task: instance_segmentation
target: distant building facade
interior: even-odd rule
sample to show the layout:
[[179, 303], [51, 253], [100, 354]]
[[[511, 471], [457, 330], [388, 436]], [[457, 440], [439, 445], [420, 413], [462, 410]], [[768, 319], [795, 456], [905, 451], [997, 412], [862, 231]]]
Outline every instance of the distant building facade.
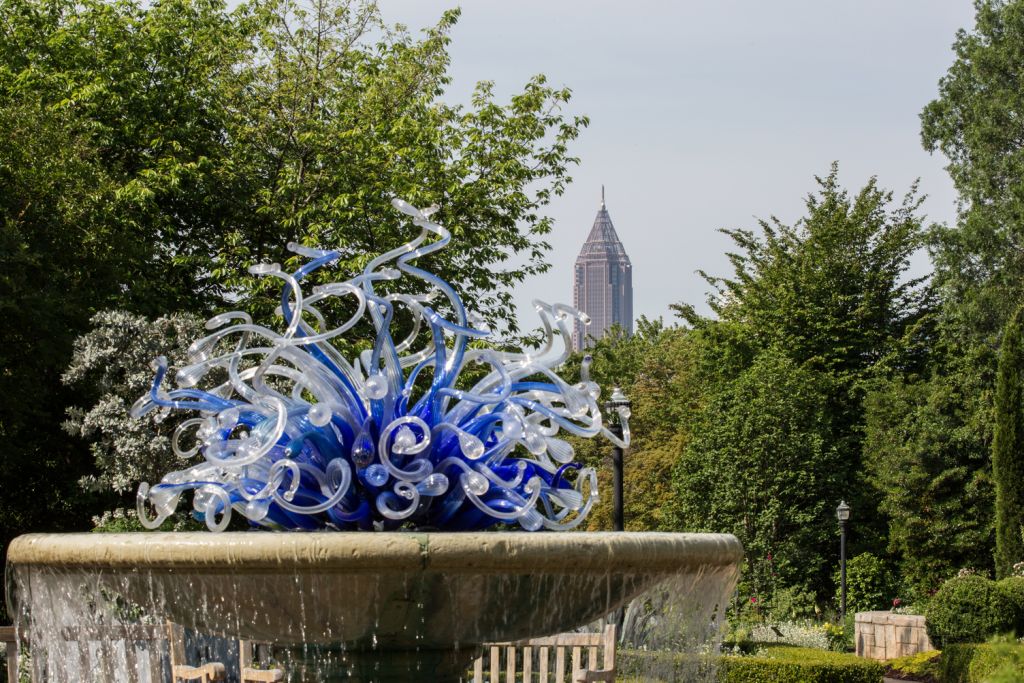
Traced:
[[604, 191], [602, 186], [601, 205], [588, 237], [576, 259], [574, 273], [574, 306], [588, 315], [591, 321], [587, 327], [577, 321], [574, 327], [573, 346], [576, 351], [582, 350], [592, 343], [591, 338], [600, 338], [616, 323], [631, 335], [633, 331], [633, 299], [631, 262], [615, 230], [605, 204]]

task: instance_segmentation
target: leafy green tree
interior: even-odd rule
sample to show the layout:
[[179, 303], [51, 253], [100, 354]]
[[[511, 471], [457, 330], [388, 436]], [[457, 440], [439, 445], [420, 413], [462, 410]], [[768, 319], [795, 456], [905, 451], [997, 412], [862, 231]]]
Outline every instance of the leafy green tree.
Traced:
[[865, 471], [878, 496], [878, 509], [888, 521], [888, 549], [897, 559], [908, 601], [929, 595], [961, 567], [985, 568], [991, 565], [993, 542], [993, 491], [988, 448], [972, 421], [979, 388], [967, 377], [938, 366], [929, 378], [895, 378], [877, 383], [867, 395], [864, 453]]
[[88, 122], [88, 133], [121, 187], [138, 205], [129, 217], [136, 239], [126, 241], [130, 285], [123, 298], [128, 307], [150, 313], [213, 306], [252, 288], [256, 295], [238, 302], [254, 312], [272, 313], [278, 293], [245, 270], [256, 261], [298, 262], [284, 247], [289, 241], [340, 249], [346, 256], [338, 266], [348, 272], [362, 267], [368, 259], [412, 237], [388, 203], [395, 194], [421, 205], [439, 204], [438, 218], [458, 237], [453, 247], [432, 257], [431, 268], [461, 289], [476, 310], [493, 323], [516, 332], [510, 288], [529, 275], [545, 271], [551, 220], [542, 214], [543, 207], [564, 189], [573, 159], [567, 149], [587, 120], [562, 113], [571, 92], [548, 87], [539, 75], [505, 105], [496, 103], [490, 82], [480, 83], [468, 108], [444, 104], [449, 36], [459, 12], [449, 12], [420, 39], [382, 25], [375, 5], [336, 0], [305, 5], [284, 0], [255, 0], [230, 11], [221, 0], [165, 0], [157, 4], [20, 0], [11, 6], [7, 44], [0, 44], [0, 93], [25, 93], [52, 107], [66, 107]]
[[204, 314], [225, 306], [244, 307], [269, 323], [278, 295], [261, 282], [245, 297], [241, 288], [252, 283], [245, 267], [260, 260], [295, 265], [288, 241], [342, 250], [341, 272], [351, 273], [373, 256], [412, 237], [388, 203], [394, 194], [421, 205], [440, 204], [439, 218], [456, 235], [452, 245], [425, 264], [465, 292], [467, 302], [500, 332], [517, 333], [510, 291], [517, 281], [547, 268], [545, 235], [553, 228], [543, 209], [569, 183], [570, 145], [587, 120], [564, 112], [571, 94], [536, 77], [507, 102], [498, 102], [489, 83], [482, 83], [466, 108], [445, 103], [449, 34], [459, 14], [450, 11], [420, 37], [383, 25], [373, 2], [254, 0], [231, 7], [221, 0], [13, 0], [0, 4], [0, 146], [0, 302], [5, 314], [0, 333], [0, 439], [4, 441], [1, 543], [20, 531], [86, 526], [91, 512], [76, 484], [93, 465], [85, 445], [59, 429], [68, 405], [92, 406], [99, 396], [86, 382], [63, 386], [60, 379], [72, 356], [73, 342], [97, 311], [115, 308], [152, 317], [177, 311]]
[[949, 161], [947, 168], [960, 195], [961, 208], [959, 225], [939, 228], [934, 232], [935, 281], [942, 291], [946, 326], [950, 326], [950, 335], [960, 340], [961, 352], [969, 354], [976, 369], [994, 379], [995, 354], [1004, 325], [1017, 307], [1024, 291], [1024, 150], [1021, 121], [1024, 114], [1024, 91], [1019, 87], [1024, 74], [1024, 4], [1018, 0], [977, 0], [975, 28], [958, 32], [953, 47], [956, 59], [939, 83], [939, 96], [925, 107], [921, 115], [923, 144], [930, 152], [940, 151]]
[[[620, 386], [632, 403], [631, 431], [633, 440], [624, 460], [624, 503], [625, 523], [628, 530], [671, 530], [670, 514], [672, 497], [671, 472], [685, 441], [690, 420], [686, 417], [693, 408], [694, 385], [690, 382], [690, 371], [688, 331], [678, 327], [665, 328], [661, 322], [641, 318], [637, 322], [635, 334], [628, 336], [615, 331], [599, 339], [586, 353], [592, 356], [591, 376], [606, 392], [601, 400], [606, 400], [613, 386]], [[612, 475], [609, 456], [611, 447], [605, 440], [572, 439], [578, 460], [599, 468], [599, 500], [587, 521], [589, 530], [607, 530], [612, 528]], [[578, 371], [577, 365], [585, 354], [574, 354], [567, 366], [565, 376], [574, 377]]]
[[881, 507], [890, 517], [890, 548], [900, 553], [904, 580], [919, 590], [933, 590], [959, 566], [992, 567], [994, 507], [991, 462], [997, 368], [1002, 332], [1024, 293], [1024, 260], [1021, 256], [1024, 151], [1019, 140], [1024, 97], [1017, 83], [1024, 72], [1024, 4], [1018, 1], [978, 0], [975, 28], [958, 32], [954, 46], [955, 60], [939, 84], [939, 96], [922, 110], [922, 141], [927, 150], [944, 154], [961, 202], [957, 226], [936, 226], [929, 233], [929, 247], [935, 266], [933, 285], [941, 305], [921, 346], [927, 358], [922, 370], [883, 387], [871, 398], [865, 450], [871, 477], [882, 494]]
[[[933, 302], [923, 280], [906, 275], [911, 255], [922, 246], [924, 228], [914, 187], [899, 204], [872, 180], [854, 196], [840, 186], [836, 166], [806, 201], [807, 215], [793, 226], [774, 219], [760, 222], [760, 231], [726, 230], [738, 249], [729, 255], [734, 270], [730, 277], [705, 276], [715, 290], [709, 302], [718, 319], [699, 317], [691, 306], [677, 305], [676, 310], [695, 329], [694, 371], [707, 388], [698, 424], [675, 476], [679, 524], [685, 529], [708, 528], [704, 515], [713, 508], [770, 520], [782, 516], [808, 523], [813, 559], [796, 550], [779, 551], [777, 537], [744, 522], [743, 537], [752, 539], [747, 561], [759, 591], [769, 590], [768, 575], [795, 582], [822, 595], [831, 594], [828, 566], [835, 524], [831, 511], [843, 496], [859, 511], [854, 545], [867, 550], [884, 547], [885, 519], [876, 512], [875, 493], [861, 475], [865, 394], [877, 377], [898, 376], [923, 363], [919, 330]], [[811, 471], [813, 499], [797, 496], [780, 483], [769, 498], [742, 500], [743, 490], [723, 482], [712, 486], [706, 479], [725, 456], [743, 460], [735, 468], [768, 468], [763, 478], [776, 482], [796, 481], [786, 468]], [[761, 368], [780, 387], [790, 382], [802, 388], [800, 396], [784, 397], [769, 393], [771, 384], [763, 387], [761, 417], [728, 416], [726, 410], [743, 411], [737, 392], [756, 394], [755, 368]], [[782, 429], [790, 443], [805, 448], [801, 464], [765, 456]], [[721, 443], [707, 444], [705, 432], [726, 418], [741, 421], [719, 435]], [[767, 554], [780, 558], [770, 567], [764, 564]], [[711, 491], [703, 502], [692, 491]], [[796, 413], [804, 408], [813, 412], [798, 420]], [[778, 563], [794, 563], [784, 570]]]
[[[862, 553], [851, 558], [847, 565], [847, 613], [852, 613], [886, 609], [892, 607], [896, 593], [891, 569], [884, 560], [870, 553]], [[839, 568], [834, 574], [835, 595], [840, 596], [841, 577]]]
[[52, 111], [25, 97], [0, 101], [0, 219], [0, 391], [0, 442], [4, 443], [0, 466], [4, 494], [0, 502], [0, 544], [20, 531], [75, 528], [88, 524], [88, 513], [106, 502], [77, 489], [77, 479], [88, 472], [89, 462], [80, 457], [81, 448], [60, 433], [60, 423], [72, 394], [60, 384], [60, 375], [70, 355], [74, 334], [87, 326], [95, 292], [109, 292], [118, 283], [110, 264], [117, 245], [106, 242], [105, 211], [121, 203], [80, 128], [69, 122], [66, 113]]
[[803, 586], [822, 594], [831, 577], [832, 553], [836, 533], [833, 514], [835, 492], [843, 489], [848, 468], [837, 445], [828, 439], [829, 421], [826, 398], [831, 390], [822, 374], [800, 367], [782, 350], [772, 348], [758, 355], [748, 369], [723, 390], [707, 399], [675, 472], [677, 513], [681, 526], [687, 530], [735, 533], [745, 547], [744, 590], [754, 595], [770, 595], [776, 587]]
[[1024, 375], [1024, 307], [1008, 323], [1001, 346], [997, 381], [995, 427], [992, 452], [992, 465], [995, 488], [995, 561], [997, 578], [1013, 575], [1013, 564], [1024, 560], [1024, 542], [1021, 537], [1024, 526]]

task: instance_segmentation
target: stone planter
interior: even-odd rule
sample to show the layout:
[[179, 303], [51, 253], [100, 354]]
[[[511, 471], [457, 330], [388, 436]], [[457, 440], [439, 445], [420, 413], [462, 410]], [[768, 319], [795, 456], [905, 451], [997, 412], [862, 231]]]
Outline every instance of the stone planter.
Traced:
[[889, 611], [858, 612], [855, 616], [855, 639], [856, 655], [881, 661], [917, 654], [934, 649], [927, 635], [924, 615], [894, 614]]

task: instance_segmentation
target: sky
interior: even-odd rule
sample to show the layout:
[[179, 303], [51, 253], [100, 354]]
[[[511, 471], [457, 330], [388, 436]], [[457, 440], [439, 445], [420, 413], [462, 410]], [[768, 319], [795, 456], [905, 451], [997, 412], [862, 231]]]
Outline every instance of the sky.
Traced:
[[[574, 95], [567, 112], [588, 114], [592, 122], [570, 151], [581, 159], [568, 190], [547, 209], [555, 221], [549, 271], [517, 287], [516, 299], [524, 329], [535, 328], [530, 300], [572, 303], [572, 265], [598, 211], [602, 183], [612, 220], [633, 264], [634, 314], [673, 321], [669, 304], [687, 301], [705, 313], [708, 285], [695, 271], [727, 275], [730, 241], [718, 228], [756, 228], [758, 218], [776, 217], [789, 224], [803, 215], [804, 199], [837, 160], [842, 184], [855, 193], [873, 176], [900, 199], [918, 178], [928, 221], [955, 222], [955, 194], [941, 155], [930, 155], [920, 144], [919, 112], [937, 93], [938, 81], [952, 63], [955, 31], [974, 25], [970, 0], [733, 0], [672, 2], [656, 0], [466, 0], [450, 48], [453, 82], [444, 99], [464, 104], [477, 80], [494, 80], [498, 97], [506, 101], [535, 73], [546, 73], [551, 85], [571, 87]], [[456, 5], [432, 0], [379, 0], [384, 19], [417, 30], [435, 23], [443, 10]], [[914, 271], [927, 272], [927, 257], [919, 256]]]

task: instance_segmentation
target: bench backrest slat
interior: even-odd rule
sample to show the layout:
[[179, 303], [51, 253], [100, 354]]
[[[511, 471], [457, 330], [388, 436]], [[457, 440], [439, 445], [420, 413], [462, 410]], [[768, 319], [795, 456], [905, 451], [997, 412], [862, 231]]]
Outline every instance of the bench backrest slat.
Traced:
[[[489, 659], [489, 683], [518, 683], [533, 683], [534, 679], [542, 683], [551, 683], [551, 673], [556, 683], [573, 683], [584, 678], [584, 672], [615, 672], [615, 626], [609, 625], [600, 633], [570, 633], [510, 642], [490, 643], [485, 648], [486, 656], [482, 656], [473, 663], [473, 683], [485, 683], [485, 658]], [[533, 677], [535, 658], [537, 666], [537, 679]], [[598, 669], [598, 659], [603, 661], [602, 669]], [[554, 663], [550, 660], [553, 649]], [[505, 673], [504, 679], [500, 676], [503, 669]], [[522, 678], [516, 677], [521, 670]]]
[[6, 645], [6, 658], [7, 680], [11, 682], [18, 682], [18, 646], [15, 628], [12, 626], [2, 626], [0, 629], [0, 641]]

